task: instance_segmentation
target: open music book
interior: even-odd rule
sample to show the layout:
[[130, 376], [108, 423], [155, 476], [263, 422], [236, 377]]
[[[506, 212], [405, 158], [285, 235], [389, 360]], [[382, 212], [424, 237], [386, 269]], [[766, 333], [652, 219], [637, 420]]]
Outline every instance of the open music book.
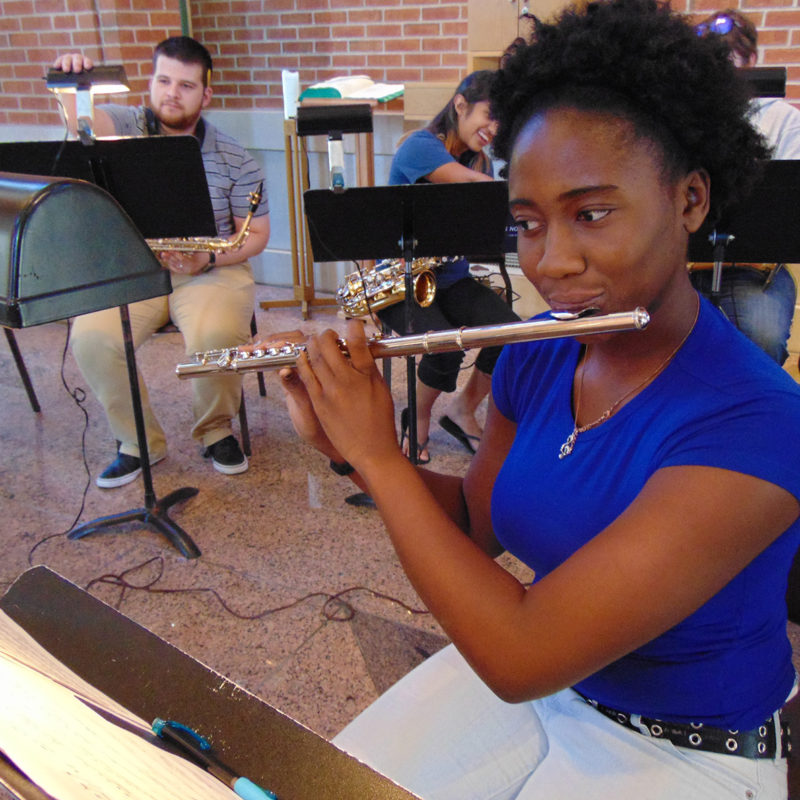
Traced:
[[0, 610], [0, 685], [3, 697], [0, 707], [0, 751], [31, 781], [48, 795], [61, 800], [161, 800], [166, 797], [184, 797], [196, 800], [229, 800], [237, 796], [225, 784], [189, 761], [162, 748], [147, 722], [137, 717], [74, 673], [51, 655], [4, 613]]
[[402, 95], [404, 91], [404, 84], [398, 84], [376, 83], [366, 75], [354, 75], [337, 77], [311, 86], [302, 92], [299, 99], [336, 99], [340, 98], [353, 99], [366, 99], [386, 102]]
[[150, 725], [156, 717], [189, 725], [209, 740], [214, 754], [237, 775], [244, 775], [283, 800], [361, 800], [369, 796], [385, 800], [414, 800], [415, 796], [244, 689], [42, 565], [22, 573], [0, 599], [0, 783], [24, 800], [160, 800], [171, 797], [194, 800], [234, 800], [226, 784], [170, 750], [151, 733]]

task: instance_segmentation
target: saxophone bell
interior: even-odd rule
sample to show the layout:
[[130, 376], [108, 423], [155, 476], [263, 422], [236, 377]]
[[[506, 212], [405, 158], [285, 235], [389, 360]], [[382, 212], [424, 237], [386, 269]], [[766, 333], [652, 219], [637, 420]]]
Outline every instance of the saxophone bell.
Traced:
[[[357, 318], [367, 316], [372, 312], [376, 312], [404, 300], [406, 294], [404, 265], [402, 259], [390, 259], [377, 262], [373, 268], [359, 272], [347, 274], [337, 290], [336, 299], [347, 317]], [[436, 293], [436, 279], [433, 270], [441, 263], [438, 259], [428, 258], [413, 259], [411, 268], [414, 300], [422, 307], [429, 307], [433, 301]]]

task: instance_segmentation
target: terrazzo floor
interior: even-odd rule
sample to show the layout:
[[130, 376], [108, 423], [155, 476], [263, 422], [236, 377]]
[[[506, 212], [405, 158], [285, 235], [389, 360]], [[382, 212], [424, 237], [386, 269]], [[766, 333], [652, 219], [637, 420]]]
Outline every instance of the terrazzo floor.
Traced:
[[[14, 332], [42, 408], [39, 414], [32, 411], [7, 345], [0, 346], [0, 390], [4, 409], [0, 421], [0, 503], [3, 558], [0, 562], [0, 593], [30, 566], [43, 564], [325, 737], [333, 735], [410, 668], [447, 642], [440, 628], [423, 607], [402, 572], [376, 510], [347, 504], [345, 498], [358, 491], [348, 479], [335, 475], [318, 453], [299, 441], [291, 427], [275, 373], [266, 373], [266, 397], [260, 397], [254, 373], [244, 378], [252, 451], [249, 471], [236, 477], [216, 473], [191, 437], [190, 382], [176, 379], [173, 367], [184, 360], [180, 333], [159, 334], [141, 348], [136, 358], [168, 438], [168, 457], [152, 469], [157, 498], [185, 485], [200, 489], [197, 496], [171, 509], [169, 514], [203, 552], [198, 559], [186, 559], [160, 534], [143, 523], [126, 523], [75, 541], [65, 535], [76, 524], [143, 506], [142, 479], [115, 490], [99, 490], [92, 480], [113, 458], [114, 446], [101, 408], [88, 390], [69, 350], [64, 355], [67, 325], [61, 321]], [[344, 321], [330, 308], [314, 309], [306, 322], [297, 308], [256, 308], [259, 331], [341, 329]], [[432, 468], [463, 473], [471, 456], [436, 424], [431, 436]], [[391, 377], [397, 417], [405, 403], [405, 364], [395, 359]], [[291, 297], [290, 291], [259, 286], [258, 301]]]

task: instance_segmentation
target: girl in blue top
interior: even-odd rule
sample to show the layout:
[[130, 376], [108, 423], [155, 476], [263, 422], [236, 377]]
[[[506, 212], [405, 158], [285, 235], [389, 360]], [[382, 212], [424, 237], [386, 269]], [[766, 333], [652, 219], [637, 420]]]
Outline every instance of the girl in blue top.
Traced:
[[[486, 70], [472, 73], [463, 80], [448, 103], [425, 128], [415, 131], [403, 139], [392, 161], [389, 184], [440, 183], [459, 183], [493, 180], [493, 166], [485, 151], [494, 137], [496, 126], [489, 112], [488, 92], [494, 72]], [[412, 326], [414, 332], [515, 321], [519, 318], [493, 290], [470, 277], [468, 261], [463, 257], [445, 258], [435, 272], [437, 288], [433, 304], [424, 308], [412, 302]], [[440, 418], [440, 424], [472, 453], [480, 438], [481, 430], [474, 413], [489, 391], [492, 372], [501, 348], [496, 346], [482, 349], [475, 358], [475, 366], [462, 390], [449, 404], [448, 413]], [[442, 392], [454, 393], [464, 353], [425, 354], [420, 360], [416, 390], [418, 455], [419, 464], [430, 461], [428, 447], [429, 430], [433, 405]], [[378, 312], [381, 319], [399, 334], [406, 333], [406, 301]], [[401, 416], [403, 447], [408, 425], [408, 411], [404, 410]]]
[[[300, 433], [333, 460], [354, 465], [354, 480], [374, 497], [408, 578], [454, 643], [413, 671], [351, 723], [334, 742], [424, 798], [655, 798], [659, 799], [786, 798], [787, 788], [779, 710], [793, 691], [795, 678], [786, 631], [786, 575], [800, 539], [800, 456], [792, 445], [800, 435], [800, 392], [792, 379], [695, 292], [684, 264], [689, 235], [748, 189], [769, 150], [747, 119], [748, 92], [716, 37], [699, 38], [685, 19], [654, 0], [603, 0], [536, 26], [534, 40], [511, 57], [492, 87], [493, 111], [500, 124], [495, 149], [509, 163], [509, 195], [522, 270], [554, 309], [575, 312], [592, 307], [605, 314], [646, 306], [652, 319], [646, 330], [505, 346], [495, 371], [488, 416], [480, 446], [464, 479], [417, 469], [402, 457], [394, 436], [391, 397], [355, 323], [348, 328], [349, 361], [343, 357], [332, 331], [311, 339], [296, 369], [283, 374], [291, 414]], [[521, 582], [493, 559], [505, 549], [536, 570], [533, 584]]]

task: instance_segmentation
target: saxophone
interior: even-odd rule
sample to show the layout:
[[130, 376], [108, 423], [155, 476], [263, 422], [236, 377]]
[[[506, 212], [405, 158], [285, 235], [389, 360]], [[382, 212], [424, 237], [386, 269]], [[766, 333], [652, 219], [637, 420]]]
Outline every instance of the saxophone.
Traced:
[[163, 238], [145, 240], [148, 246], [155, 252], [171, 251], [184, 252], [207, 252], [222, 253], [238, 251], [244, 244], [249, 234], [250, 223], [261, 201], [263, 189], [263, 182], [256, 191], [249, 193], [249, 208], [241, 228], [233, 239], [209, 237]]
[[[402, 259], [388, 259], [377, 262], [373, 268], [362, 272], [354, 272], [347, 275], [336, 291], [336, 299], [346, 316], [354, 318], [365, 316], [402, 301], [405, 297], [405, 271]], [[433, 302], [436, 290], [436, 279], [432, 270], [441, 263], [438, 259], [428, 258], [417, 258], [412, 261], [413, 290], [414, 298], [421, 307], [427, 307]]]

